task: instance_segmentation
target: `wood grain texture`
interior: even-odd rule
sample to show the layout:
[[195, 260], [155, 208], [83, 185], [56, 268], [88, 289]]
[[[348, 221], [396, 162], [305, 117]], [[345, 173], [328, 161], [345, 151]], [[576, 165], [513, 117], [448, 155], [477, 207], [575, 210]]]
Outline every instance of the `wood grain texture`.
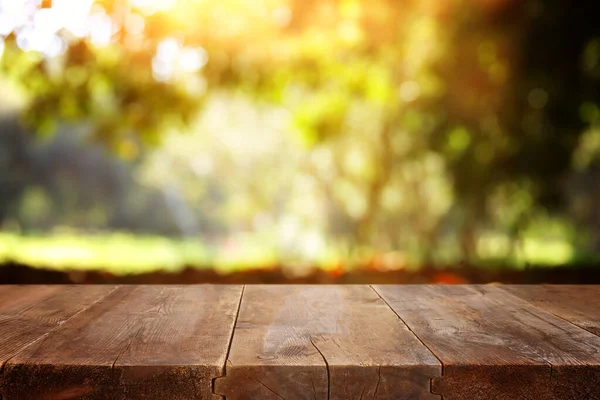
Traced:
[[226, 368], [226, 377], [215, 380], [215, 391], [230, 400], [243, 399], [378, 399], [440, 399], [430, 393], [430, 380], [441, 374], [441, 364], [418, 340], [369, 286], [348, 286], [246, 286]]
[[21, 352], [6, 364], [1, 387], [5, 400], [27, 399], [212, 399], [212, 379], [223, 374], [223, 368], [242, 291], [241, 286], [128, 286], [118, 288], [108, 296], [41, 340]]
[[115, 290], [115, 286], [98, 286], [94, 287], [76, 286], [34, 286], [0, 286], [0, 370], [4, 363], [24, 348], [42, 337], [97, 301], [108, 295], [111, 291]]
[[53, 295], [60, 292], [61, 286], [31, 285], [5, 285], [0, 287], [0, 315], [6, 316], [16, 314], [39, 303]]
[[542, 309], [568, 321], [588, 331], [600, 336], [600, 286], [590, 285], [503, 285], [501, 288], [529, 302], [537, 307]]
[[522, 300], [496, 287], [488, 286], [394, 286], [378, 285], [374, 287], [412, 330], [444, 364], [443, 378], [433, 380], [433, 391], [444, 396], [444, 400], [469, 399], [521, 400], [560, 399], [568, 400], [600, 398], [600, 338], [570, 323], [541, 310]]

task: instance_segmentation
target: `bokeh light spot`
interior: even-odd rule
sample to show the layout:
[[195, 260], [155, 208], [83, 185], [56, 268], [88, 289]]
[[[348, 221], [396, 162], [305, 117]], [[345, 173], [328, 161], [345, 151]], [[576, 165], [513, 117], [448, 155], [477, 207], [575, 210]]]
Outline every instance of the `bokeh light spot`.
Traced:
[[541, 109], [547, 104], [548, 100], [548, 95], [547, 91], [541, 88], [535, 88], [529, 92], [528, 97], [528, 101], [531, 107], [537, 109]]
[[400, 97], [406, 102], [411, 102], [415, 100], [420, 96], [421, 92], [421, 87], [417, 82], [413, 81], [408, 81], [401, 84], [399, 91]]

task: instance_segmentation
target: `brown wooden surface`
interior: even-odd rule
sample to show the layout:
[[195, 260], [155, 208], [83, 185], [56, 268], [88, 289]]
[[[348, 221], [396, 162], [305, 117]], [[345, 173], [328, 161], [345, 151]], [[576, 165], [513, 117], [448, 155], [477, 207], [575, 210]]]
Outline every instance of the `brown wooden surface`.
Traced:
[[0, 370], [4, 363], [25, 347], [38, 340], [78, 313], [84, 310], [110, 293], [116, 288], [112, 286], [97, 286], [93, 287], [73, 286], [9, 286], [0, 288]]
[[600, 287], [592, 285], [506, 285], [501, 288], [521, 298], [526, 300], [537, 307], [542, 309], [568, 321], [599, 336], [600, 336]]
[[543, 311], [497, 287], [491, 286], [376, 286], [375, 288], [416, 334], [444, 364], [443, 378], [434, 380], [433, 391], [444, 396], [444, 400], [463, 399], [600, 399], [600, 338], [562, 319]]
[[207, 399], [212, 397], [212, 379], [221, 375], [239, 303], [242, 288], [238, 286], [130, 286], [118, 288], [103, 300], [72, 319], [66, 324], [30, 346], [8, 361], [0, 380], [4, 399], [139, 399], [183, 399], [200, 398]]
[[418, 340], [369, 286], [246, 286], [226, 368], [226, 377], [216, 380], [215, 391], [228, 399], [381, 399], [440, 399], [430, 393], [430, 379], [441, 374], [441, 364]]
[[228, 399], [404, 399], [483, 400], [600, 400], [600, 286], [366, 286], [204, 286], [0, 286], [0, 396], [1, 400], [132, 399], [221, 399], [226, 394]]

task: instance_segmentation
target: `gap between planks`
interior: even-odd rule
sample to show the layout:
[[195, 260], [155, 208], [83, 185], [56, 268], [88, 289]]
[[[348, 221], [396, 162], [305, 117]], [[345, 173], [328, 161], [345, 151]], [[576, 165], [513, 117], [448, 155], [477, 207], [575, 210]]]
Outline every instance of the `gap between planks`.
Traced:
[[239, 317], [240, 311], [246, 285], [242, 285], [242, 289], [241, 291], [233, 326], [228, 345], [226, 356], [224, 360], [224, 364], [222, 368], [221, 376], [212, 379], [212, 388], [213, 396], [221, 398], [226, 400], [225, 396], [220, 395], [215, 392], [215, 383], [217, 379], [222, 378], [226, 376], [226, 370], [232, 345], [233, 343], [233, 339], [235, 334], [237, 322]]
[[[21, 352], [62, 327], [74, 318], [100, 302], [104, 301], [106, 298], [121, 286], [116, 286], [109, 291], [98, 298], [49, 330], [34, 340], [20, 348], [13, 355], [0, 365], [0, 374], [4, 371], [6, 364]], [[222, 369], [222, 376], [212, 379], [212, 392], [215, 393], [215, 380], [227, 376], [227, 367], [240, 314], [242, 303], [244, 300], [246, 285], [240, 285], [241, 289], [236, 312], [224, 362]], [[365, 285], [375, 292], [375, 293], [424, 347], [438, 360], [441, 366], [441, 374], [440, 378], [444, 378], [445, 368], [446, 367], [440, 358], [413, 330], [377, 290], [373, 285]], [[549, 314], [561, 320], [578, 329], [584, 330], [598, 336], [598, 334], [594, 333], [575, 323], [566, 319], [560, 315], [537, 305], [532, 301], [520, 297], [499, 286], [500, 291], [509, 298], [521, 301], [529, 305], [540, 312]], [[544, 361], [550, 365], [550, 374], [552, 375], [555, 368], [548, 360]], [[477, 287], [469, 287], [470, 290], [483, 294]], [[324, 359], [323, 355], [315, 345], [311, 337], [311, 342]], [[40, 302], [41, 304], [53, 296], [49, 296]], [[225, 397], [214, 394], [221, 398]], [[431, 382], [436, 378], [432, 377]], [[328, 386], [330, 390], [330, 382]], [[431, 389], [431, 393], [435, 394]], [[327, 365], [327, 360], [324, 360]]]
[[[397, 317], [417, 339], [424, 347], [428, 349], [433, 356], [437, 359], [441, 366], [441, 374], [439, 377], [430, 379], [430, 393], [435, 394], [433, 390], [433, 383], [434, 379], [442, 379], [444, 376], [445, 366], [441, 358], [420, 338], [412, 329], [400, 316], [372, 285], [368, 285], [386, 305]], [[443, 400], [443, 396], [439, 395], [441, 400]]]
[[[381, 313], [394, 313], [389, 315], [389, 319], [401, 325], [396, 326], [401, 330], [405, 330], [407, 337], [411, 337], [415, 344], [422, 346], [423, 351], [427, 353], [432, 362], [437, 364], [437, 373], [429, 375], [422, 383], [422, 393], [427, 393], [431, 396], [436, 398], [442, 400], [442, 396], [432, 392], [433, 379], [442, 377], [443, 364], [437, 355], [433, 353], [429, 347], [424, 343], [406, 323], [382, 297], [372, 285], [354, 285], [357, 286], [362, 286], [365, 293], [373, 293], [368, 297], [380, 302]], [[236, 316], [230, 343], [227, 353], [223, 376], [213, 379], [213, 393], [227, 399], [229, 395], [219, 387], [219, 379], [224, 378], [232, 378], [235, 372], [243, 373], [239, 371], [232, 371], [231, 357], [234, 351], [234, 342], [237, 338], [236, 334], [241, 334], [236, 330], [240, 329], [240, 318], [243, 318], [242, 307], [246, 305], [248, 301], [254, 302], [254, 297], [247, 298], [250, 292], [245, 291], [250, 286], [244, 286]], [[326, 377], [327, 389], [323, 391], [323, 398], [329, 398], [333, 395], [332, 376], [332, 372], [328, 360], [311, 335], [309, 335], [307, 344], [315, 349], [323, 361], [327, 376]], [[380, 383], [382, 383], [382, 364], [376, 372], [377, 382], [374, 395], [378, 395]], [[257, 382], [275, 395], [281, 397], [261, 382]], [[314, 286], [318, 287], [318, 285], [296, 285], [299, 286]]]
[[[513, 292], [510, 288], [499, 286], [498, 287], [501, 291], [526, 302], [535, 308], [542, 311], [550, 314], [578, 328], [582, 329], [595, 335], [600, 337], [600, 332], [585, 326], [584, 324], [575, 322], [567, 318], [560, 313], [555, 311], [552, 307], [544, 307], [537, 302], [533, 299], [527, 298]], [[555, 285], [540, 285], [541, 287], [550, 288]], [[528, 285], [510, 285], [515, 287], [525, 287]]]

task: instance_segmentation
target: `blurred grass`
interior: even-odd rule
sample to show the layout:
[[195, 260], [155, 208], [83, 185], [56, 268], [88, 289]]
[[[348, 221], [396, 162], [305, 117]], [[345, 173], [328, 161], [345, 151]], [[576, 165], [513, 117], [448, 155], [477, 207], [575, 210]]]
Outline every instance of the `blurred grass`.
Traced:
[[[323, 256], [310, 262], [283, 263], [275, 245], [268, 245], [268, 239], [255, 235], [247, 234], [217, 245], [208, 245], [198, 238], [188, 239], [169, 238], [157, 236], [142, 236], [124, 233], [78, 234], [71, 231], [47, 236], [23, 235], [12, 233], [0, 233], [0, 263], [13, 262], [39, 268], [46, 268], [59, 271], [101, 271], [116, 275], [125, 275], [158, 272], [178, 272], [187, 267], [199, 269], [213, 269], [220, 273], [235, 272], [260, 268], [269, 268], [284, 264], [291, 271], [316, 267], [337, 273], [355, 268], [357, 264], [383, 270], [408, 268], [413, 269], [419, 266], [406, 261], [411, 257], [401, 253], [378, 254], [368, 250], [352, 260], [339, 249], [329, 248]], [[549, 266], [566, 265], [582, 258], [576, 254], [572, 245], [565, 241], [528, 238], [524, 240], [518, 252], [513, 257], [506, 257], [507, 239], [498, 235], [489, 235], [481, 238], [479, 265], [484, 268], [497, 267], [521, 269], [528, 264]]]
[[49, 268], [56, 270], [99, 270], [118, 275], [164, 271], [177, 272], [187, 265], [201, 266], [208, 265], [209, 258], [206, 248], [196, 241], [181, 240], [147, 236], [136, 236], [118, 233], [84, 236], [73, 234], [58, 234], [50, 236], [21, 236], [13, 234], [0, 234], [0, 262], [15, 262], [37, 267]]

